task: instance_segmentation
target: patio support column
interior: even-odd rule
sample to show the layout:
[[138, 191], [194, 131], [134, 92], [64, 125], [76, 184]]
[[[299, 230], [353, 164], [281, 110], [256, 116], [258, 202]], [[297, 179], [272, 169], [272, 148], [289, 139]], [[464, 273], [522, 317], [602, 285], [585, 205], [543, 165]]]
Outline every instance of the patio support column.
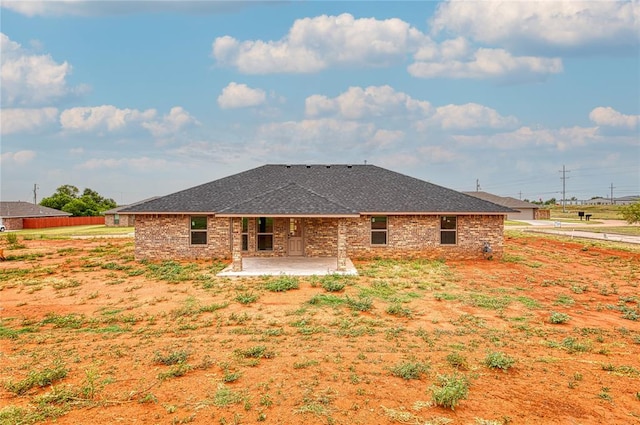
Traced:
[[242, 218], [237, 217], [233, 217], [232, 220], [232, 271], [238, 272], [243, 270], [242, 265]]
[[346, 219], [342, 218], [338, 218], [337, 250], [337, 271], [345, 271], [347, 268], [347, 228]]

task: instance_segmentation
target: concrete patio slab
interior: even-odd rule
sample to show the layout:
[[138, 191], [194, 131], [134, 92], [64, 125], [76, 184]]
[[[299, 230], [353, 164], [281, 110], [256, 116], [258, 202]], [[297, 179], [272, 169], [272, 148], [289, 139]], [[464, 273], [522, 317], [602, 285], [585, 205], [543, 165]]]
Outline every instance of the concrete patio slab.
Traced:
[[242, 259], [243, 266], [243, 270], [239, 272], [233, 272], [230, 266], [221, 271], [218, 276], [224, 277], [245, 276], [281, 275], [304, 276], [335, 274], [357, 275], [358, 273], [351, 260], [347, 258], [347, 269], [344, 271], [337, 271], [337, 257], [331, 257], [312, 258], [304, 257], [294, 257], [260, 258], [251, 257]]

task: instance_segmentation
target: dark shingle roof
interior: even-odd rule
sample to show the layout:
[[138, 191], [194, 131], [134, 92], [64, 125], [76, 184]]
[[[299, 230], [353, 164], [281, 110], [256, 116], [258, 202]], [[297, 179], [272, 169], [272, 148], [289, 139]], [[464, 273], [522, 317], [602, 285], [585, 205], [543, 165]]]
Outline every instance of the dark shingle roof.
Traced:
[[265, 165], [253, 169], [122, 209], [119, 213], [186, 213], [253, 214], [276, 215], [280, 214], [355, 215], [362, 213], [509, 213], [511, 209], [477, 198], [373, 165]]
[[71, 216], [72, 214], [55, 209], [23, 201], [0, 201], [0, 217], [5, 218], [21, 218], [42, 217]]

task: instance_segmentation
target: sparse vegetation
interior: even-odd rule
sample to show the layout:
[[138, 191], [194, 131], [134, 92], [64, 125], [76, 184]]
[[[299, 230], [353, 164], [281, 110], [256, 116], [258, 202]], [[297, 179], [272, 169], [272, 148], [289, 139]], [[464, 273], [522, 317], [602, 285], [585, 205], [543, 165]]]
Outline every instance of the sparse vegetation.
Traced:
[[[407, 259], [354, 260], [361, 276], [272, 276], [225, 278], [216, 276], [220, 260], [167, 262], [135, 261], [132, 240], [51, 240], [33, 235], [18, 241], [26, 246], [0, 265], [0, 290], [3, 301], [0, 336], [8, 354], [0, 369], [0, 383], [6, 406], [0, 408], [0, 424], [31, 424], [42, 422], [76, 422], [119, 414], [135, 416], [138, 408], [153, 411], [154, 421], [172, 423], [319, 422], [369, 422], [373, 414], [389, 422], [432, 424], [459, 423], [506, 424], [514, 417], [533, 421], [537, 414], [520, 399], [522, 393], [534, 402], [547, 397], [549, 391], [565, 388], [558, 403], [588, 410], [595, 401], [610, 419], [622, 423], [633, 414], [639, 395], [619, 388], [631, 388], [640, 375], [636, 360], [640, 352], [638, 278], [640, 249], [510, 232], [504, 246], [507, 261], [484, 262]], [[505, 394], [498, 418], [491, 405], [497, 391]], [[463, 401], [473, 391], [473, 409]], [[9, 242], [0, 236], [6, 256]], [[524, 388], [523, 382], [539, 384]], [[379, 387], [382, 381], [396, 384]]]

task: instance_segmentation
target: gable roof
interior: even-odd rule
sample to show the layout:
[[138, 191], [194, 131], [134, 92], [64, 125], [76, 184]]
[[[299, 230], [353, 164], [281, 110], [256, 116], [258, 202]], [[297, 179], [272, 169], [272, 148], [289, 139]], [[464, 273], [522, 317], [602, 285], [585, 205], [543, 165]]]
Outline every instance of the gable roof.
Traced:
[[538, 205], [527, 202], [511, 197], [504, 197], [485, 192], [479, 191], [473, 192], [463, 192], [463, 193], [501, 205], [515, 210], [524, 209], [539, 209]]
[[513, 211], [509, 208], [373, 165], [265, 165], [256, 168], [132, 206], [121, 209], [119, 213], [214, 213], [220, 215], [355, 215], [371, 213], [449, 213], [504, 214]]
[[151, 197], [134, 203], [118, 206], [114, 208], [107, 210], [102, 213], [102, 215], [111, 214], [115, 214], [119, 213], [122, 209], [134, 206], [157, 198], [157, 196], [155, 197]]
[[0, 201], [0, 218], [20, 218], [43, 217], [66, 216], [71, 216], [72, 214], [55, 209], [27, 202], [23, 201]]

